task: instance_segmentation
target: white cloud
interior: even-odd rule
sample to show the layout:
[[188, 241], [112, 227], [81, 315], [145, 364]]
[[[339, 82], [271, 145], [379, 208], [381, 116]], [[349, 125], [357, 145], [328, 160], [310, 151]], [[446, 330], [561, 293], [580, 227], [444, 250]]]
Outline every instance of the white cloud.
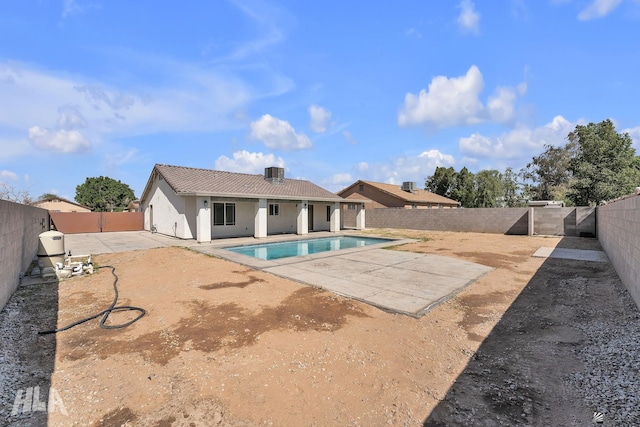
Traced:
[[356, 166], [356, 170], [361, 173], [366, 172], [369, 168], [369, 166], [367, 162], [359, 162]]
[[86, 129], [83, 133], [91, 136], [91, 140], [102, 140], [105, 135], [126, 136], [167, 132], [194, 131], [214, 131], [236, 127], [238, 120], [233, 116], [255, 95], [248, 85], [231, 75], [222, 75], [211, 69], [148, 58], [149, 67], [174, 74], [174, 85], [154, 87], [143, 84], [138, 85], [139, 93], [105, 85], [83, 77], [39, 70], [29, 65], [12, 62], [2, 63], [0, 75], [4, 76], [0, 81], [0, 131], [22, 132], [25, 136], [26, 130], [33, 126], [71, 130], [81, 128]]
[[461, 152], [476, 157], [494, 159], [514, 159], [523, 161], [528, 160], [541, 153], [545, 145], [552, 145], [556, 146], [565, 144], [567, 135], [576, 127], [562, 116], [556, 116], [550, 123], [534, 129], [524, 126], [520, 126], [497, 137], [490, 137], [475, 133], [468, 137], [459, 138], [459, 147]]
[[295, 129], [286, 121], [278, 119], [268, 114], [264, 114], [260, 119], [251, 123], [251, 137], [262, 141], [268, 148], [282, 150], [302, 150], [311, 148], [312, 144], [310, 140], [306, 135], [296, 133]]
[[130, 94], [113, 92], [109, 93], [99, 86], [85, 85], [77, 85], [73, 88], [80, 93], [84, 94], [85, 100], [95, 109], [99, 110], [105, 106], [115, 111], [124, 110], [133, 106], [136, 102], [136, 98]]
[[78, 130], [66, 130], [62, 129], [54, 131], [36, 126], [29, 128], [29, 129], [29, 140], [36, 148], [48, 151], [53, 151], [63, 153], [74, 153], [86, 151], [91, 148], [91, 145]]
[[18, 179], [18, 175], [16, 173], [6, 170], [1, 170], [0, 173], [0, 179], [5, 179], [7, 178], [15, 181], [16, 180]]
[[578, 19], [583, 21], [595, 19], [603, 17], [610, 13], [622, 3], [622, 0], [594, 0], [578, 14]]
[[58, 120], [57, 124], [60, 129], [72, 130], [73, 129], [85, 128], [87, 126], [87, 122], [77, 106], [70, 105], [66, 105], [58, 108]]
[[106, 169], [111, 170], [115, 169], [131, 162], [135, 161], [138, 154], [138, 150], [134, 148], [126, 150], [119, 149], [114, 147], [108, 152], [104, 154], [104, 158], [106, 165]]
[[346, 131], [346, 130], [341, 133], [349, 144], [355, 145], [357, 144], [357, 140], [354, 138], [350, 131]]
[[457, 77], [436, 76], [432, 80], [427, 90], [423, 89], [417, 94], [407, 93], [404, 104], [398, 115], [398, 125], [403, 126], [424, 124], [441, 127], [476, 124], [487, 121], [502, 123], [512, 121], [515, 116], [515, 104], [517, 97], [525, 94], [527, 90], [527, 83], [520, 83], [516, 88], [498, 87], [493, 95], [489, 97], [486, 107], [478, 97], [484, 88], [483, 76], [477, 66], [472, 65], [465, 75]]
[[[632, 139], [633, 143], [633, 147], [638, 151], [640, 151], [640, 126], [637, 127], [624, 129], [620, 132], [623, 133], [628, 133], [629, 135]], [[636, 155], [640, 155], [640, 152], [637, 152]]]
[[457, 20], [458, 25], [461, 30], [475, 34], [479, 34], [480, 14], [475, 11], [475, 6], [472, 0], [462, 0], [459, 5], [459, 7], [461, 10]]
[[432, 149], [423, 152], [416, 156], [408, 156], [404, 155], [391, 159], [387, 162], [371, 165], [361, 169], [360, 165], [355, 168], [363, 175], [356, 178], [358, 179], [369, 179], [375, 181], [396, 184], [400, 184], [405, 181], [415, 181], [420, 188], [424, 183], [427, 176], [431, 175], [437, 166], [451, 166], [455, 164], [455, 160], [453, 156], [443, 153], [436, 149]]
[[108, 168], [137, 160], [119, 147], [115, 139], [119, 138], [169, 132], [213, 132], [244, 127], [247, 119], [237, 119], [234, 115], [252, 99], [262, 96], [232, 74], [218, 74], [215, 69], [147, 57], [149, 65], [164, 72], [175, 73], [176, 78], [169, 79], [175, 84], [155, 87], [140, 83], [136, 92], [100, 83], [86, 77], [38, 69], [34, 65], [0, 60], [0, 160], [13, 162], [31, 156], [39, 156], [51, 154], [66, 155], [92, 150], [100, 164]]
[[333, 175], [330, 179], [330, 183], [334, 185], [342, 185], [342, 186], [346, 185], [351, 184], [354, 180], [351, 174], [349, 173], [338, 173]]
[[425, 123], [443, 127], [464, 124], [478, 123], [481, 119], [477, 118], [484, 108], [478, 97], [483, 88], [483, 79], [479, 69], [473, 64], [464, 76], [449, 78], [445, 76], [435, 76], [429, 85], [428, 90], [422, 89], [418, 95], [407, 93], [404, 105], [398, 116], [398, 122], [400, 126]]
[[308, 110], [311, 119], [310, 124], [310, 128], [315, 132], [320, 133], [324, 133], [329, 125], [331, 117], [331, 112], [319, 106], [315, 105], [311, 105]]
[[250, 28], [256, 29], [257, 37], [248, 41], [242, 43], [234, 49], [232, 53], [223, 59], [224, 61], [245, 59], [251, 56], [262, 52], [272, 46], [284, 42], [287, 29], [295, 26], [295, 18], [285, 10], [267, 2], [258, 2], [232, 1], [231, 3], [241, 11], [250, 21]]
[[512, 89], [503, 87], [499, 87], [496, 91], [496, 94], [490, 97], [487, 102], [487, 109], [491, 120], [502, 123], [507, 122], [515, 117], [515, 108], [514, 106], [516, 98], [516, 92]]
[[70, 15], [76, 13], [81, 13], [83, 10], [76, 2], [75, 0], [63, 0], [63, 4], [62, 17], [65, 18]]
[[233, 158], [231, 159], [225, 156], [220, 156], [215, 162], [215, 168], [218, 170], [247, 173], [255, 173], [253, 174], [263, 173], [264, 168], [273, 166], [285, 168], [285, 162], [281, 157], [277, 157], [273, 154], [264, 154], [260, 152], [249, 152], [245, 150], [233, 152]]

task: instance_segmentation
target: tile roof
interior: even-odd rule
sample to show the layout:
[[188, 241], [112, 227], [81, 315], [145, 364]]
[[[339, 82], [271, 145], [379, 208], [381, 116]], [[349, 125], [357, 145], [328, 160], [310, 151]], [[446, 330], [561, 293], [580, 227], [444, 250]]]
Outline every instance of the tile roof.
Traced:
[[91, 210], [91, 208], [77, 203], [56, 195], [50, 195], [48, 196], [37, 200], [32, 204], [36, 207], [44, 203], [49, 202], [61, 202], [66, 203], [80, 207], [86, 209]]
[[456, 201], [422, 189], [415, 190], [414, 192], [409, 192], [402, 190], [401, 186], [396, 184], [388, 184], [369, 181], [360, 181], [378, 189], [379, 189], [409, 203], [431, 203], [447, 205], [456, 205], [460, 204]]
[[[329, 201], [343, 201], [343, 198], [306, 180], [291, 179], [285, 178], [283, 183], [272, 183], [266, 180], [262, 174], [248, 174], [168, 165], [156, 164], [154, 168], [166, 181], [177, 194], [188, 195], [243, 197], [263, 197], [283, 199], [303, 199]], [[146, 193], [150, 184], [147, 184]]]

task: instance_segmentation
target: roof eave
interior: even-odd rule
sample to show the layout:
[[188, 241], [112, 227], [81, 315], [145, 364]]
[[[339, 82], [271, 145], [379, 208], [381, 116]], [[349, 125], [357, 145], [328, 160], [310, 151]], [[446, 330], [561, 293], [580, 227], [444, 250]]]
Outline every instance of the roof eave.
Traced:
[[232, 193], [210, 192], [205, 192], [198, 191], [194, 192], [177, 192], [176, 194], [180, 196], [212, 197], [231, 198], [258, 199], [285, 200], [301, 200], [331, 202], [348, 202], [348, 200], [338, 196], [330, 198], [326, 197], [297, 196], [285, 195], [260, 194], [246, 193]]

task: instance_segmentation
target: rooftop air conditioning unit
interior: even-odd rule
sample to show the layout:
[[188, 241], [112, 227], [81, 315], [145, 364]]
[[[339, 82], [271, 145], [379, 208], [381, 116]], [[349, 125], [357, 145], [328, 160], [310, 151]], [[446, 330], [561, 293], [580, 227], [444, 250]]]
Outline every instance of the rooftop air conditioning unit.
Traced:
[[402, 186], [402, 190], [408, 192], [415, 192], [417, 189], [416, 182], [403, 182]]
[[268, 182], [280, 184], [284, 183], [284, 168], [274, 167], [267, 167], [264, 174], [265, 180], [270, 181]]

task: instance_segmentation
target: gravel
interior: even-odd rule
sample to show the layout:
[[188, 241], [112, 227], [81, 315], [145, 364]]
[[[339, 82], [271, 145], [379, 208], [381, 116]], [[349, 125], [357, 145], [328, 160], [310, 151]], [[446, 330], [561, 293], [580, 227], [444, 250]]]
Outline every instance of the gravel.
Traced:
[[584, 372], [571, 375], [569, 382], [582, 391], [584, 400], [598, 412], [604, 414], [604, 425], [619, 426], [640, 425], [640, 315], [628, 293], [624, 292], [620, 296], [626, 307], [615, 318], [606, 322], [594, 321], [577, 326], [589, 338], [589, 344], [580, 348], [576, 353], [584, 364]]
[[57, 283], [46, 283], [44, 284], [24, 284], [20, 286], [0, 312], [0, 426], [19, 426], [23, 427], [47, 425], [47, 413], [42, 411], [31, 411], [23, 412], [25, 406], [20, 406], [17, 414], [11, 415], [18, 390], [22, 390], [23, 399], [28, 388], [38, 387], [41, 402], [47, 402], [54, 364], [56, 347], [55, 336], [40, 336], [36, 333], [41, 329], [49, 329], [54, 326], [57, 312]]

